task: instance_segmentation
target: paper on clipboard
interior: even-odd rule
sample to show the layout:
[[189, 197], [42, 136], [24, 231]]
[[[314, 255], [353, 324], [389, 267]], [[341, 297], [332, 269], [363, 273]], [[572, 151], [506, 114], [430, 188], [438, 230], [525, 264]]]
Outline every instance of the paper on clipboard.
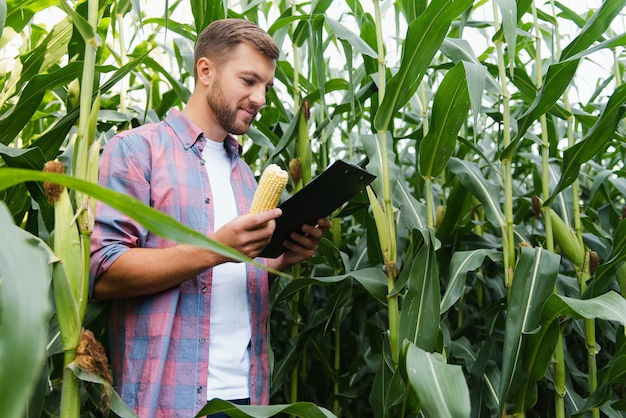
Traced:
[[283, 213], [276, 221], [276, 227], [271, 241], [261, 253], [261, 257], [275, 258], [281, 255], [286, 249], [283, 245], [284, 241], [288, 239], [291, 233], [295, 231], [299, 232], [303, 224], [314, 225], [318, 219], [329, 216], [335, 210], [348, 201], [373, 181], [377, 177], [357, 166], [345, 162], [341, 160], [337, 160], [299, 191], [279, 205]]

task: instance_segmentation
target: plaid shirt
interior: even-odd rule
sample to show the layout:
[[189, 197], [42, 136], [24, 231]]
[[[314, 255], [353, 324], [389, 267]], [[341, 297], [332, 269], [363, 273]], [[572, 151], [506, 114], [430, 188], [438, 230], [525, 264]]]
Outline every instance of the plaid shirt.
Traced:
[[[109, 328], [111, 361], [116, 389], [124, 401], [142, 417], [193, 417], [207, 401], [206, 386], [209, 362], [210, 312], [212, 268], [175, 287], [157, 294], [113, 300]], [[107, 142], [102, 154], [99, 184], [132, 196], [208, 236], [213, 233], [213, 198], [201, 153], [206, 140], [200, 130], [178, 110], [172, 110], [163, 121], [123, 132]], [[98, 201], [96, 215], [96, 222], [91, 241], [91, 290], [95, 281], [124, 252], [134, 247], [161, 248], [175, 244], [151, 233], [132, 219]], [[250, 391], [252, 404], [269, 404], [269, 364], [266, 330], [269, 307], [267, 271], [246, 265], [252, 325]], [[241, 156], [241, 147], [234, 138], [228, 137], [224, 142], [232, 161], [231, 180], [239, 214], [247, 213], [257, 184], [252, 172]]]

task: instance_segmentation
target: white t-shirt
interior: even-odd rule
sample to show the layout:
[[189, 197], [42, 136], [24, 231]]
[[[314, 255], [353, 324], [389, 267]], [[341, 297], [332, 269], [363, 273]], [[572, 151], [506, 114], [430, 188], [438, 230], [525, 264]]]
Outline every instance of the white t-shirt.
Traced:
[[[249, 348], [251, 337], [250, 310], [245, 267], [245, 263], [224, 263], [213, 267], [210, 315], [209, 365], [207, 388], [207, 399], [219, 398], [229, 400], [249, 398], [249, 377], [250, 361]], [[230, 180], [231, 162], [222, 142], [207, 140], [203, 154], [213, 196], [215, 224], [214, 231], [238, 215], [235, 199]]]

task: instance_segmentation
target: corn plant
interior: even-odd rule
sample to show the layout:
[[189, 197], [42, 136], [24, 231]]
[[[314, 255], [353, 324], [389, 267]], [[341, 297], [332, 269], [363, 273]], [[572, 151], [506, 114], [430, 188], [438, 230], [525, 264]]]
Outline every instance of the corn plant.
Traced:
[[[210, 402], [199, 414], [224, 411], [240, 415], [375, 417], [625, 416], [626, 278], [624, 147], [624, 8], [626, 0], [597, 0], [591, 8], [553, 0], [439, 0], [270, 2], [181, 0], [148, 7], [136, 1], [23, 2], [0, 0], [3, 62], [0, 73], [0, 198], [0, 236], [0, 416], [74, 416], [108, 409], [119, 416], [132, 416], [103, 376], [79, 366], [74, 356], [81, 328], [91, 329], [98, 340], [107, 348], [106, 304], [87, 303], [85, 262], [92, 204], [96, 199], [110, 204], [164, 237], [218, 251], [245, 262], [252, 262], [152, 209], [94, 184], [98, 150], [114, 133], [163, 118], [169, 108], [183, 106], [193, 88], [193, 44], [196, 36], [210, 21], [227, 16], [244, 17], [265, 27], [281, 47], [274, 89], [247, 135], [241, 137], [245, 158], [258, 175], [272, 162], [291, 172], [287, 194], [295, 193], [337, 158], [359, 165], [378, 176], [371, 186], [332, 214], [333, 228], [323, 240], [316, 256], [279, 276], [271, 290], [272, 406], [243, 408], [218, 399]], [[64, 186], [62, 201], [48, 201], [45, 191], [52, 184]], [[46, 161], [60, 161], [67, 174], [41, 172]], [[36, 282], [38, 293], [27, 291]]]

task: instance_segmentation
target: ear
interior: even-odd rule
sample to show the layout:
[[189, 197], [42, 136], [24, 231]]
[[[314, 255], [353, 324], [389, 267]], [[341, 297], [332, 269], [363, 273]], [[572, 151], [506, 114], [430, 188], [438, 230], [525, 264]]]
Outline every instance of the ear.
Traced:
[[204, 85], [208, 85], [213, 77], [215, 73], [215, 67], [212, 61], [205, 57], [200, 57], [196, 63], [197, 77], [198, 78], [197, 82]]

